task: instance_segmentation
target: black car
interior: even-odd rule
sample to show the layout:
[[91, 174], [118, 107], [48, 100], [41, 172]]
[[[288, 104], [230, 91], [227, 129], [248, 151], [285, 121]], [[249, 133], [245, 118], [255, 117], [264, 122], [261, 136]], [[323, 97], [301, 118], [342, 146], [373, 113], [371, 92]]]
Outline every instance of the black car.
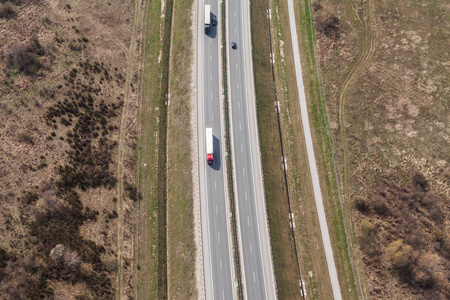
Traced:
[[237, 49], [237, 44], [234, 42], [232, 42], [231, 45], [233, 49]]

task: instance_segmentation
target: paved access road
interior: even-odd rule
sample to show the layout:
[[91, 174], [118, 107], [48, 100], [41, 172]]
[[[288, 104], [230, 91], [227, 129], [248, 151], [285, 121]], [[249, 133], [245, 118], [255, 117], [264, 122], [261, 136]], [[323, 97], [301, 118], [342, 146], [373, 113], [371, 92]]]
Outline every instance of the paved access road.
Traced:
[[[226, 176], [224, 160], [224, 131], [222, 127], [223, 121], [223, 107], [221, 99], [221, 86], [220, 47], [220, 36], [218, 32], [219, 26], [213, 26], [208, 36], [204, 32], [204, 17], [205, 4], [211, 4], [211, 12], [218, 20], [219, 5], [217, 1], [198, 1], [197, 56], [198, 120], [199, 164], [201, 209], [205, 292], [206, 299], [232, 299], [236, 297], [230, 234], [228, 195], [226, 187]], [[215, 163], [211, 166], [206, 163], [206, 147], [205, 130], [209, 126], [213, 131], [213, 139]]]
[[[237, 209], [238, 235], [241, 267], [243, 272], [244, 299], [276, 299], [275, 283], [265, 207], [265, 199], [263, 190], [255, 105], [251, 51], [249, 0], [231, 0], [226, 2], [227, 8], [227, 31], [228, 77], [230, 108], [234, 181]], [[230, 44], [234, 41], [237, 45], [237, 49], [232, 49]]]
[[322, 239], [325, 251], [328, 269], [332, 287], [334, 298], [338, 300], [342, 299], [333, 253], [329, 235], [326, 217], [323, 204], [322, 197], [313, 146], [310, 127], [306, 100], [303, 82], [298, 43], [293, 0], [288, 0], [289, 19], [294, 58], [294, 64], [295, 68], [301, 114], [306, 146], [310, 172], [313, 186], [313, 190], [317, 209]]

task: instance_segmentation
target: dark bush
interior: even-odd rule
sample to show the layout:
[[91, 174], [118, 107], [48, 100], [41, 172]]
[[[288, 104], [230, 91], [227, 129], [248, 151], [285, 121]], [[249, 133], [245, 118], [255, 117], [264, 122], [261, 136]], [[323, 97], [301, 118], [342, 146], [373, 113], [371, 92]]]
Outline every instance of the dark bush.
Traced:
[[323, 33], [327, 37], [336, 39], [339, 38], [339, 32], [340, 20], [333, 14], [326, 11], [320, 10], [319, 10], [317, 14], [314, 15], [314, 22], [316, 31]]
[[371, 202], [371, 206], [374, 212], [381, 216], [385, 216], [389, 214], [389, 209], [388, 207], [385, 199], [381, 197], [377, 197], [377, 198], [372, 200]]
[[111, 219], [113, 219], [118, 218], [118, 214], [114, 209], [109, 215], [108, 213], [108, 218]]
[[11, 68], [15, 68], [27, 75], [34, 75], [38, 71], [41, 66], [37, 57], [37, 53], [35, 51], [40, 50], [36, 41], [32, 41], [29, 43], [22, 43], [16, 42], [12, 44], [7, 52], [5, 59], [7, 63]]
[[377, 232], [375, 226], [367, 220], [363, 220], [361, 223], [360, 228], [360, 233], [359, 242], [361, 250], [365, 252], [367, 254], [372, 257], [377, 256], [380, 254], [379, 243], [378, 244]]
[[411, 179], [413, 186], [414, 187], [416, 188], [417, 187], [423, 190], [423, 191], [427, 191], [429, 187], [428, 184], [428, 182], [425, 177], [420, 171], [416, 170], [413, 170], [411, 174]]
[[369, 211], [369, 207], [364, 198], [357, 196], [354, 200], [354, 205], [357, 210], [363, 213], [365, 213]]
[[30, 132], [26, 131], [19, 131], [17, 134], [17, 139], [22, 142], [32, 145], [34, 145], [34, 141], [32, 137]]
[[429, 215], [431, 220], [435, 221], [436, 223], [440, 223], [443, 221], [444, 217], [442, 210], [442, 208], [440, 202], [441, 202], [439, 196], [433, 191], [428, 191], [423, 198], [422, 204], [426, 207], [430, 215]]
[[21, 199], [24, 204], [29, 205], [34, 204], [39, 198], [39, 197], [36, 192], [28, 191], [24, 193], [26, 194]]
[[137, 188], [133, 185], [128, 183], [129, 182], [124, 182], [124, 189], [126, 193], [126, 194], [131, 200], [136, 201], [138, 200]]
[[7, 2], [5, 4], [1, 3], [0, 4], [0, 18], [6, 19], [8, 20], [12, 18], [16, 15], [16, 13], [11, 3]]

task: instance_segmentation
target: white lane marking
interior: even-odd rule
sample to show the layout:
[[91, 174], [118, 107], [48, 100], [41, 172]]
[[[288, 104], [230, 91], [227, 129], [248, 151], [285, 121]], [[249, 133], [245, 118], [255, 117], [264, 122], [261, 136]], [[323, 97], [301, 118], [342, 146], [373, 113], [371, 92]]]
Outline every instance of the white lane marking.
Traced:
[[238, 101], [238, 109], [240, 109], [240, 101]]
[[236, 11], [234, 11], [234, 15], [236, 18]]
[[241, 123], [240, 121], [239, 126], [239, 127], [242, 132], [242, 128]]
[[239, 89], [239, 82], [237, 82], [237, 89]]
[[238, 70], [238, 64], [236, 62], [236, 70]]
[[212, 56], [210, 54], [210, 62], [212, 62]]
[[250, 243], [250, 250], [252, 254], [253, 252], [252, 249], [253, 251], [252, 247], [252, 243]]
[[245, 200], [249, 200], [247, 198], [247, 192], [245, 192]]
[[211, 93], [210, 96], [211, 102], [213, 99], [213, 93]]
[[216, 206], [216, 215], [218, 215], [218, 206]]
[[243, 145], [241, 143], [241, 152], [243, 152]]
[[249, 217], [247, 217], [248, 222], [248, 226], [250, 226], [249, 219]]
[[[235, 28], [235, 34], [237, 34], [237, 28]], [[236, 16], [236, 11], [235, 14]]]
[[255, 273], [254, 271], [253, 274], [254, 282], [256, 282], [256, 278]]
[[220, 270], [222, 270], [222, 261], [220, 260], [219, 262], [220, 266]]
[[222, 288], [222, 299], [226, 300], [225, 299], [224, 294], [224, 290]]
[[214, 120], [213, 115], [212, 113], [211, 115], [211, 121], [213, 121]]
[[245, 168], [243, 168], [243, 176], [245, 176]]
[[217, 190], [217, 182], [215, 180], [214, 183], [215, 190]]
[[220, 244], [220, 233], [218, 231], [217, 235], [218, 233], [218, 241]]
[[212, 74], [210, 74], [210, 81], [212, 81]]

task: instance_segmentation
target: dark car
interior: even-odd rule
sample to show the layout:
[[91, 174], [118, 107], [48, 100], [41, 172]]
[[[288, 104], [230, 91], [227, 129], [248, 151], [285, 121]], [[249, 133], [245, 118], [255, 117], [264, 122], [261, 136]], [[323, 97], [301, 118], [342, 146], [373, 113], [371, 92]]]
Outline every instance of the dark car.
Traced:
[[237, 44], [234, 42], [231, 43], [233, 49], [237, 49]]

